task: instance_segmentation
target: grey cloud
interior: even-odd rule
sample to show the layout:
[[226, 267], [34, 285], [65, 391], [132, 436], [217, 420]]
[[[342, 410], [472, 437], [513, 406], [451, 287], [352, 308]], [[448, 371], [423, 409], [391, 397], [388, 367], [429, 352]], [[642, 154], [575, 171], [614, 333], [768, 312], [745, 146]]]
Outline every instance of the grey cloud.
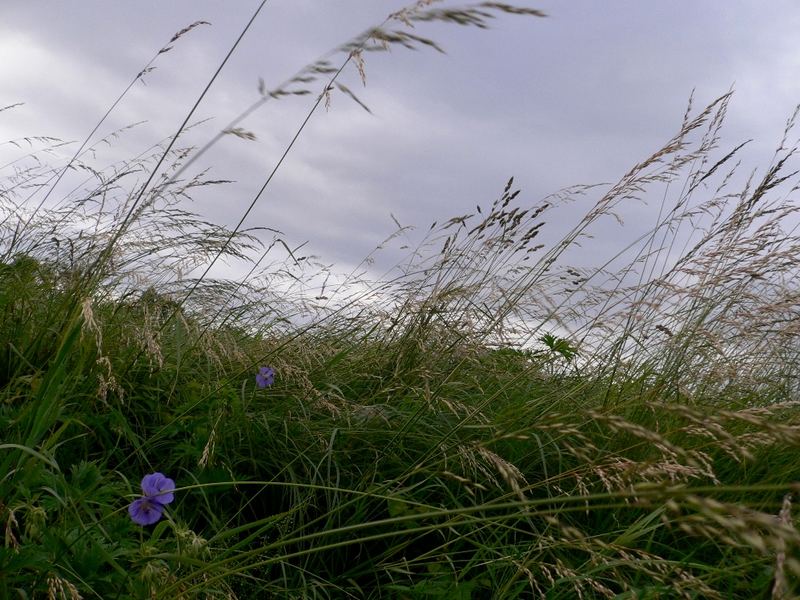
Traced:
[[[342, 264], [355, 264], [394, 228], [389, 213], [425, 232], [429, 223], [471, 211], [492, 201], [510, 175], [515, 175], [529, 202], [572, 183], [614, 180], [676, 132], [690, 92], [696, 87], [697, 106], [737, 86], [724, 143], [730, 146], [751, 137], [759, 138], [746, 155], [764, 164], [800, 94], [796, 72], [799, 60], [793, 51], [800, 10], [789, 1], [771, 3], [769, 14], [759, 4], [748, 2], [556, 2], [530, 2], [552, 15], [546, 19], [500, 18], [488, 32], [452, 27], [420, 27], [418, 33], [433, 35], [449, 53], [395, 51], [367, 56], [368, 87], [362, 88], [354, 71], [344, 80], [376, 113], [369, 117], [342, 95], [335, 95], [330, 113], [317, 113], [246, 225], [268, 224], [282, 230], [296, 243], [309, 239], [311, 251]], [[58, 18], [45, 18], [43, 6], [14, 2], [4, 16], [5, 25], [34, 38], [42, 49], [84, 67], [63, 74], [42, 72], [41, 81], [12, 91], [32, 94], [47, 130], [37, 132], [79, 139], [134, 73], [176, 30], [199, 18], [215, 24], [193, 32], [159, 60], [159, 67], [125, 104], [113, 124], [148, 118], [151, 124], [129, 136], [131, 147], [141, 148], [173, 131], [256, 3], [186, 2], [128, 4], [87, 2], [60, 5]], [[254, 97], [259, 76], [273, 86], [307, 62], [400, 7], [403, 3], [277, 1], [268, 6], [199, 112], [217, 119], [191, 139], [205, 140]], [[257, 143], [227, 139], [198, 166], [214, 165], [214, 175], [238, 180], [221, 195], [200, 194], [195, 205], [213, 220], [235, 223], [292, 135], [314, 97], [269, 104], [242, 126], [257, 133]], [[619, 238], [617, 227], [609, 223], [598, 227], [596, 244], [612, 248]], [[630, 215], [643, 221], [643, 208], [630, 206]], [[52, 101], [60, 93], [69, 103]], [[33, 118], [20, 122], [32, 128]]]

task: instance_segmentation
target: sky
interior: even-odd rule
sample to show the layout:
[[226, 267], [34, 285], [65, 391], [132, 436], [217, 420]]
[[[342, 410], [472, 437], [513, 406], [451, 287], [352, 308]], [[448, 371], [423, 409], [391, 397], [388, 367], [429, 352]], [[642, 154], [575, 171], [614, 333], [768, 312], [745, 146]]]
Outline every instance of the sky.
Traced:
[[[721, 148], [725, 150], [753, 138], [743, 157], [755, 166], [766, 167], [800, 96], [800, 6], [793, 0], [640, 1], [544, 0], [517, 4], [546, 12], [546, 18], [499, 15], [488, 31], [447, 24], [418, 24], [413, 33], [433, 38], [447, 52], [394, 50], [366, 55], [366, 86], [352, 64], [340, 79], [371, 109], [371, 115], [341, 93], [333, 96], [330, 108], [316, 110], [244, 226], [277, 228], [292, 246], [302, 244], [326, 261], [348, 271], [396, 228], [394, 221], [426, 231], [429, 225], [492, 203], [510, 176], [522, 190], [521, 204], [531, 203], [568, 185], [616, 181], [634, 164], [662, 146], [678, 129], [691, 93], [699, 107], [734, 88]], [[0, 0], [0, 106], [23, 101], [23, 106], [0, 114], [0, 141], [39, 134], [81, 142], [119, 93], [176, 31], [198, 20], [208, 21], [182, 37], [135, 86], [97, 135], [146, 120], [98, 153], [98, 165], [133, 155], [174, 133], [259, 3], [254, 0], [82, 1]], [[257, 98], [259, 78], [271, 89], [310, 62], [409, 3], [390, 0], [269, 0], [194, 116], [213, 119], [191, 134], [201, 144]], [[234, 184], [199, 193], [188, 208], [215, 222], [234, 226], [289, 144], [314, 101], [311, 94], [270, 102], [240, 125], [257, 136], [255, 142], [228, 135], [197, 164]], [[619, 241], [618, 226], [610, 221], [595, 231], [595, 244], [610, 249]], [[567, 228], [589, 205], [560, 216]], [[642, 207], [630, 208], [632, 216], [642, 218]], [[459, 6], [464, 3], [444, 1], [435, 6]]]

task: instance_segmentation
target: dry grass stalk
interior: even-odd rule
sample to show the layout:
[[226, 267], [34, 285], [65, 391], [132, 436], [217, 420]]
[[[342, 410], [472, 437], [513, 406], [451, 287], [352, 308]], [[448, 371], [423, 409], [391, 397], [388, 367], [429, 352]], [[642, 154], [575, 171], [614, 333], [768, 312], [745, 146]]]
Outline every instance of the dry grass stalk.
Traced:
[[19, 525], [15, 516], [15, 511], [0, 502], [0, 514], [7, 512], [5, 516], [4, 533], [4, 544], [5, 548], [9, 548], [16, 553], [19, 549], [20, 545], [14, 533], [15, 529], [19, 530]]
[[[784, 600], [789, 598], [789, 584], [786, 575], [786, 541], [781, 537], [776, 544], [776, 550], [774, 582], [771, 592], [773, 600]], [[782, 507], [779, 513], [778, 518], [779, 523], [787, 527], [793, 527], [793, 522], [791, 516], [792, 498], [792, 494], [787, 494], [784, 498]]]
[[72, 583], [65, 579], [54, 573], [49, 573], [46, 578], [48, 589], [48, 600], [83, 600], [77, 588]]

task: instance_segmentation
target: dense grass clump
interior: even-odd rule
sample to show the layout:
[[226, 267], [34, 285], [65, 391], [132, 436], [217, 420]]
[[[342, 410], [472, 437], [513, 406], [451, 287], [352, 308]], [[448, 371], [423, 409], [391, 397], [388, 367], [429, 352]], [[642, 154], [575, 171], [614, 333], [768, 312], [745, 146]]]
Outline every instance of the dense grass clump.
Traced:
[[[735, 148], [715, 158], [728, 94], [698, 112], [690, 106], [675, 138], [608, 188], [581, 185], [533, 203], [508, 183], [494, 203], [431, 228], [424, 242], [383, 279], [361, 270], [344, 276], [295, 255], [278, 234], [271, 240], [206, 222], [182, 206], [195, 187], [225, 184], [189, 169], [204, 148], [179, 148], [179, 134], [107, 172], [92, 166], [88, 141], [61, 165], [47, 166], [38, 155], [61, 144], [50, 137], [28, 141], [36, 148], [6, 172], [0, 190], [0, 475], [0, 598], [721, 598], [791, 598], [798, 594], [800, 535], [793, 512], [800, 474], [800, 408], [798, 404], [798, 253], [788, 135], [763, 175], [733, 192]], [[351, 64], [363, 75], [363, 53], [393, 45], [437, 46], [406, 27], [413, 22], [443, 21], [483, 27], [494, 12], [540, 14], [496, 3], [447, 10], [420, 1], [275, 89], [264, 88], [249, 113], [271, 99], [304, 95], [303, 85], [323, 82], [311, 112], [334, 91], [342, 69]], [[570, 251], [622, 203], [663, 196], [657, 223], [603, 264], [566, 264]], [[549, 233], [546, 221], [566, 204], [590, 198], [591, 207], [561, 238]], [[211, 279], [208, 268], [220, 258], [249, 261], [253, 269], [240, 281]], [[140, 480], [158, 472], [175, 482], [174, 501], [162, 505]], [[133, 500], [155, 501], [162, 516], [152, 525], [139, 525], [127, 511]], [[90, 177], [60, 198], [53, 191], [75, 171]], [[209, 143], [223, 135], [248, 136], [236, 120]], [[266, 255], [283, 247], [286, 258], [264, 263]], [[274, 381], [255, 378], [266, 365], [275, 371]]]

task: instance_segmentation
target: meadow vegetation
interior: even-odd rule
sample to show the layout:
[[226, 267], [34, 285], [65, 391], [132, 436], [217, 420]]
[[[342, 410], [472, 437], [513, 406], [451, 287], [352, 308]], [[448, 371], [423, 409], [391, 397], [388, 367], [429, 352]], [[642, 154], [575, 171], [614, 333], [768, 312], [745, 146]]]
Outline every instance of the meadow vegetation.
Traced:
[[[584, 598], [792, 598], [798, 593], [800, 536], [793, 513], [800, 477], [798, 234], [792, 117], [772, 162], [745, 178], [737, 162], [740, 147], [721, 148], [720, 130], [731, 94], [698, 109], [690, 104], [675, 136], [610, 186], [576, 186], [537, 201], [516, 190], [512, 180], [473, 213], [431, 226], [424, 241], [383, 278], [372, 273], [370, 259], [346, 275], [297, 255], [279, 235], [268, 240], [240, 227], [260, 196], [244, 201], [242, 222], [234, 229], [210, 223], [184, 207], [195, 188], [224, 184], [190, 168], [197, 157], [224, 135], [251, 136], [236, 120], [200, 148], [181, 146], [186, 125], [143, 155], [101, 170], [92, 159], [99, 143], [90, 136], [78, 149], [50, 137], [11, 141], [20, 156], [3, 167], [0, 200], [0, 598], [394, 598]], [[337, 81], [344, 69], [365, 70], [364, 55], [393, 46], [438, 47], [408, 25], [437, 21], [485, 28], [494, 14], [542, 15], [496, 2], [455, 9], [424, 0], [393, 16], [271, 90], [262, 83], [259, 98], [241, 118], [268, 102], [303, 95], [312, 113], [334, 93], [354, 94]], [[634, 201], [649, 205], [654, 225], [600, 265], [570, 264], [569, 253], [591, 249], [593, 227]], [[209, 266], [220, 260], [250, 261], [246, 278], [212, 279]], [[128, 508], [137, 499], [158, 503], [154, 524], [139, 525]], [[550, 216], [568, 206], [575, 226], [558, 237], [548, 234]], [[139, 482], [153, 472], [174, 480], [174, 500], [158, 504], [163, 478]], [[86, 177], [69, 193], [61, 181]], [[192, 34], [193, 24], [170, 41]]]

